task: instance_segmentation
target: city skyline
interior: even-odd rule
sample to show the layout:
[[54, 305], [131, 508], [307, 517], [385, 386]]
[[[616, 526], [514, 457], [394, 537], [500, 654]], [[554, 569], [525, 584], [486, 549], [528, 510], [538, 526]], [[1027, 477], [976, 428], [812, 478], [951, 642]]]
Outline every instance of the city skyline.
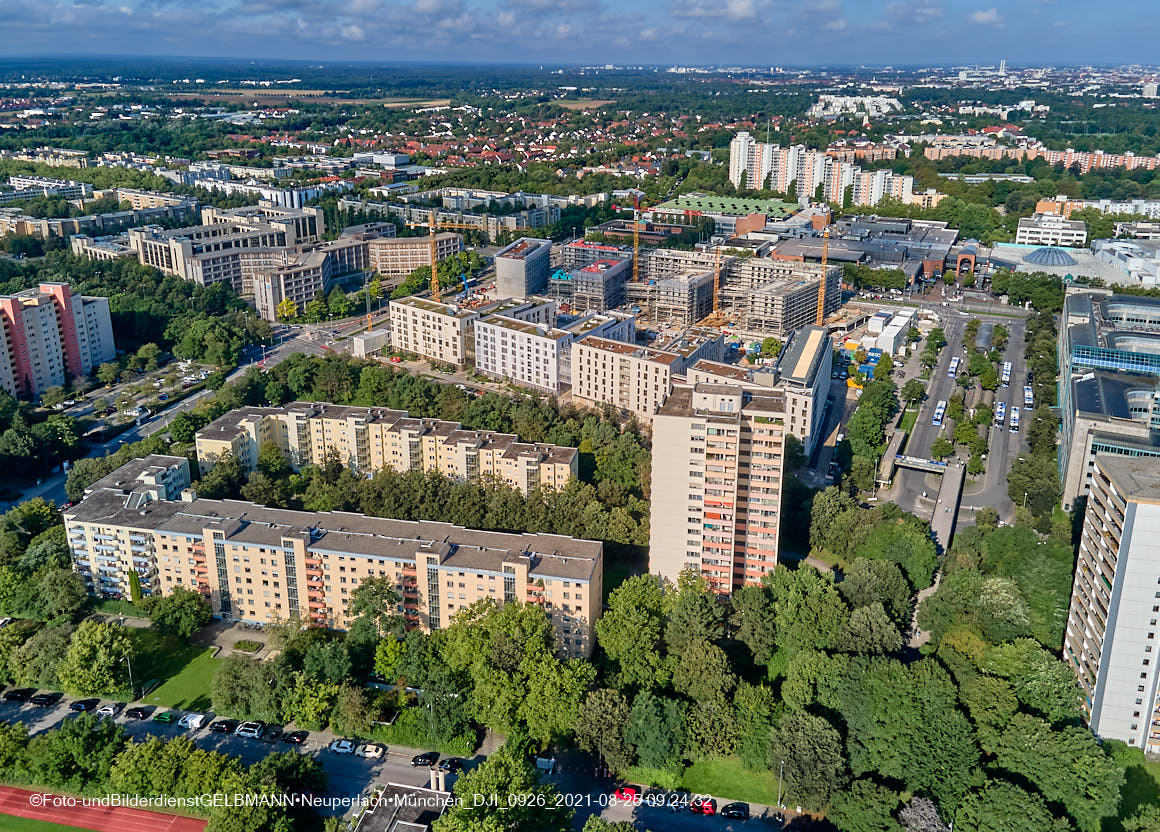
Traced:
[[347, 0], [339, 4], [311, 4], [296, 0], [263, 0], [243, 5], [227, 0], [195, 5], [176, 2], [149, 6], [138, 0], [80, 0], [37, 3], [15, 0], [0, 7], [0, 42], [9, 56], [38, 54], [139, 55], [142, 42], [153, 52], [206, 57], [233, 57], [344, 61], [395, 61], [507, 63], [723, 64], [747, 66], [993, 64], [1004, 58], [1011, 64], [1129, 63], [1150, 60], [1159, 25], [1144, 0], [1120, 3], [1120, 15], [1093, 18], [1077, 0], [1030, 0], [1013, 6], [989, 0], [889, 0], [860, 3], [826, 0], [806, 8], [776, 0], [732, 0], [720, 5], [701, 0], [648, 0], [627, 10], [601, 2], [530, 0], [412, 0]]

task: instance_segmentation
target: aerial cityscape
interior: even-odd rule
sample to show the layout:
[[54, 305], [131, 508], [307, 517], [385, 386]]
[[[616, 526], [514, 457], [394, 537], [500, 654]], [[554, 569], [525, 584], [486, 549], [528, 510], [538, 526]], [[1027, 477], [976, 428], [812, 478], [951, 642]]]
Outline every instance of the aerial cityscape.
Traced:
[[1151, 4], [1128, 0], [1095, 11], [1072, 0], [840, 2], [649, 0], [630, 6], [497, 0], [122, 4], [11, 0], [0, 14], [0, 832], [736, 832], [1160, 832], [1160, 384], [1160, 20]]

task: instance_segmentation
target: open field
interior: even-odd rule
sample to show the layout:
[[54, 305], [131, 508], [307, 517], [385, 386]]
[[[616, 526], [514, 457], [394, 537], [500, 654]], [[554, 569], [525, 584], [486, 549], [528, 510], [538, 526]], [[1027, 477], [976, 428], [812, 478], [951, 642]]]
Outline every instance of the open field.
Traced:
[[579, 110], [599, 108], [616, 102], [614, 99], [570, 99], [568, 100], [560, 100], [553, 102], [568, 110]]
[[394, 108], [449, 106], [450, 99], [416, 99], [392, 98], [346, 97], [342, 91], [310, 90], [231, 89], [208, 92], [180, 92], [167, 94], [166, 98], [206, 101], [260, 101], [264, 104], [287, 104], [293, 102], [316, 102], [345, 105], [352, 104], [373, 106], [377, 105]]

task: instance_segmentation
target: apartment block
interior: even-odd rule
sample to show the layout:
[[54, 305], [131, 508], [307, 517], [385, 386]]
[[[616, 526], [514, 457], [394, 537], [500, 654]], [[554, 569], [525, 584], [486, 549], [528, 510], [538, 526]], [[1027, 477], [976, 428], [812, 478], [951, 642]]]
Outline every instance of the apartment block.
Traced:
[[0, 387], [19, 398], [35, 398], [51, 387], [64, 385], [74, 377], [89, 375], [102, 363], [112, 360], [116, 354], [108, 300], [103, 297], [73, 296], [70, 285], [62, 283], [44, 283], [38, 287], [0, 298], [0, 317], [4, 326], [5, 349], [0, 359]]
[[[261, 265], [254, 269], [250, 278], [254, 307], [265, 320], [276, 321], [279, 304], [288, 298], [300, 312], [318, 293], [327, 293], [342, 277], [367, 272], [370, 267], [369, 247], [372, 240], [364, 235], [349, 235], [345, 234], [338, 239], [311, 246], [297, 253], [286, 252], [281, 263]], [[390, 232], [394, 233], [394, 225], [388, 225]]]
[[479, 318], [478, 313], [452, 305], [416, 297], [407, 297], [390, 301], [391, 343], [395, 350], [417, 354], [430, 360], [462, 368], [467, 365], [467, 334], [473, 322]]
[[593, 627], [601, 612], [603, 543], [547, 534], [512, 534], [468, 529], [444, 523], [373, 518], [353, 513], [293, 511], [267, 508], [240, 501], [200, 499], [187, 487], [176, 500], [159, 495], [156, 487], [136, 485], [129, 476], [123, 484], [92, 488], [81, 502], [65, 511], [66, 534], [74, 564], [95, 596], [127, 597], [133, 572], [145, 595], [165, 595], [179, 586], [203, 593], [220, 619], [267, 623], [296, 617], [312, 625], [343, 629], [350, 623], [349, 596], [367, 577], [386, 578], [394, 584], [401, 600], [397, 608], [408, 627], [428, 631], [446, 627], [457, 613], [484, 598], [496, 604], [530, 603], [542, 606], [552, 621], [560, 654], [569, 657], [589, 657], [594, 644]]
[[690, 367], [702, 360], [720, 361], [723, 356], [723, 336], [718, 330], [692, 329], [655, 348], [597, 338], [584, 339], [573, 346], [572, 367], [572, 395], [575, 400], [598, 406], [609, 405], [634, 415], [643, 422], [650, 422], [672, 392], [675, 380], [685, 375]]
[[496, 293], [499, 298], [510, 298], [521, 299], [544, 292], [547, 287], [550, 269], [551, 241], [523, 237], [495, 253], [496, 285]]
[[541, 443], [522, 443], [516, 435], [463, 429], [459, 423], [433, 419], [410, 418], [406, 412], [381, 408], [352, 407], [321, 403], [295, 402], [280, 408], [242, 408], [228, 412], [197, 432], [195, 442], [198, 461], [203, 472], [210, 469], [225, 453], [233, 456], [247, 473], [256, 469], [260, 446], [271, 443], [282, 452], [294, 468], [323, 464], [332, 452], [348, 467], [367, 476], [386, 469], [402, 472], [417, 470], [441, 473], [458, 480], [477, 482], [485, 480], [500, 481], [526, 494], [535, 489], [560, 490], [578, 473], [578, 454], [574, 448]]
[[1036, 214], [1036, 215], [1019, 219], [1015, 242], [1022, 245], [1081, 247], [1086, 241], [1087, 235], [1085, 222], [1077, 220], [1069, 220], [1054, 214]]
[[1062, 658], [1073, 668], [1083, 692], [1083, 704], [1092, 732], [1100, 737], [1118, 739], [1149, 754], [1160, 753], [1160, 682], [1156, 654], [1160, 597], [1160, 468], [1155, 461], [1097, 456], [1080, 541]]
[[[418, 268], [430, 265], [430, 237], [384, 237], [372, 241], [369, 247], [370, 267], [384, 277], [406, 277]], [[435, 235], [436, 261], [440, 262], [463, 250], [463, 238], [458, 234], [447, 232], [441, 232]]]
[[741, 586], [757, 582], [777, 565], [784, 451], [786, 400], [781, 390], [749, 390], [740, 385], [698, 384], [677, 387], [653, 419], [653, 446], [665, 452], [653, 454], [649, 570], [673, 582], [688, 567], [703, 575], [713, 591], [726, 596]]

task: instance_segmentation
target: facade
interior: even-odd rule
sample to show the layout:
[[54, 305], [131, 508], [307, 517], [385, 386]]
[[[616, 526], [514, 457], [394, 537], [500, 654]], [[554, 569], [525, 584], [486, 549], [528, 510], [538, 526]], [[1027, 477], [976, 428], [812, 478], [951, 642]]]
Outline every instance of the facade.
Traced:
[[523, 237], [495, 253], [496, 285], [497, 296], [502, 299], [507, 298], [523, 299], [529, 296], [543, 293], [547, 287], [550, 269], [551, 241]]
[[1153, 461], [1100, 456], [1096, 461], [1082, 529], [1062, 657], [1072, 668], [1084, 693], [1083, 702], [1091, 731], [1099, 737], [1118, 739], [1149, 754], [1160, 753], [1160, 679], [1155, 652], [1160, 605], [1156, 593], [1160, 580], [1160, 467]]
[[357, 358], [367, 358], [380, 352], [390, 346], [390, 329], [385, 327], [380, 329], [374, 329], [352, 336], [352, 354]]
[[[277, 320], [279, 305], [289, 299], [299, 312], [320, 293], [326, 294], [341, 277], [367, 272], [370, 267], [369, 249], [374, 237], [366, 236], [375, 232], [367, 232], [367, 235], [344, 235], [337, 239], [306, 248], [298, 253], [285, 252], [281, 262], [258, 266], [250, 278], [254, 305], [260, 315], [268, 321]], [[394, 225], [389, 225], [390, 233], [394, 233]]]
[[672, 392], [677, 377], [683, 377], [696, 362], [704, 360], [720, 361], [723, 356], [723, 336], [719, 331], [708, 329], [690, 329], [660, 347], [646, 347], [600, 338], [589, 338], [579, 342], [573, 348], [572, 363], [572, 399], [597, 406], [609, 405], [632, 414], [645, 423], [650, 422]]
[[754, 583], [777, 566], [785, 433], [785, 396], [777, 390], [749, 390], [739, 385], [698, 384], [676, 388], [653, 420], [653, 445], [665, 451], [653, 455], [649, 570], [673, 582], [688, 567], [703, 575], [714, 592], [725, 595], [746, 584]]
[[475, 312], [417, 297], [408, 297], [390, 301], [389, 307], [392, 349], [413, 353], [434, 361], [462, 368], [467, 365], [467, 333], [473, 322], [480, 316]]
[[1021, 218], [1018, 222], [1015, 244], [1039, 246], [1066, 246], [1076, 247], [1083, 246], [1086, 241], [1086, 225], [1081, 221], [1068, 220], [1053, 214], [1038, 214], [1032, 217]]
[[399, 608], [407, 627], [429, 631], [445, 627], [459, 611], [484, 598], [498, 605], [516, 602], [542, 604], [552, 621], [560, 654], [570, 657], [589, 657], [594, 644], [593, 626], [600, 614], [602, 598], [602, 543], [552, 535], [484, 532], [441, 523], [373, 518], [353, 513], [288, 511], [237, 501], [199, 499], [187, 488], [176, 501], [159, 495], [156, 486], [139, 486], [129, 477], [122, 485], [94, 488], [65, 514], [66, 534], [75, 567], [95, 595], [127, 597], [134, 572], [144, 595], [165, 595], [178, 586], [202, 592], [218, 618], [268, 623], [295, 617], [316, 626], [343, 628], [350, 624], [349, 597], [362, 581], [371, 577], [388, 577], [401, 597]]
[[635, 341], [635, 318], [629, 314], [613, 312], [608, 314], [594, 314], [586, 316], [564, 326], [553, 326], [507, 315], [492, 315], [475, 322], [475, 365], [477, 370], [491, 377], [507, 379], [517, 384], [555, 395], [572, 383], [572, 353], [574, 344], [588, 338], [600, 338], [628, 342]]
[[116, 355], [108, 298], [74, 296], [69, 285], [62, 283], [45, 283], [36, 288], [0, 298], [0, 317], [3, 321], [5, 349], [0, 359], [0, 387], [20, 398], [36, 398], [50, 387], [63, 386], [74, 377], [89, 375], [102, 363], [112, 360]]
[[[420, 267], [431, 265], [430, 238], [426, 237], [383, 237], [371, 241], [369, 248], [370, 268], [384, 277], [405, 277]], [[463, 250], [463, 241], [460, 235], [449, 232], [440, 232], [435, 235], [436, 251], [436, 262], [440, 262]]]
[[521, 442], [515, 435], [463, 429], [458, 422], [410, 418], [404, 411], [314, 403], [295, 402], [280, 408], [243, 408], [226, 413], [196, 433], [197, 459], [204, 472], [226, 453], [235, 457], [246, 472], [255, 470], [260, 446], [269, 443], [278, 448], [296, 470], [306, 465], [322, 465], [333, 452], [350, 469], [368, 475], [387, 469], [403, 472], [414, 470], [437, 472], [466, 482], [493, 478], [526, 494], [535, 489], [560, 490], [578, 473], [576, 449], [547, 444]]

